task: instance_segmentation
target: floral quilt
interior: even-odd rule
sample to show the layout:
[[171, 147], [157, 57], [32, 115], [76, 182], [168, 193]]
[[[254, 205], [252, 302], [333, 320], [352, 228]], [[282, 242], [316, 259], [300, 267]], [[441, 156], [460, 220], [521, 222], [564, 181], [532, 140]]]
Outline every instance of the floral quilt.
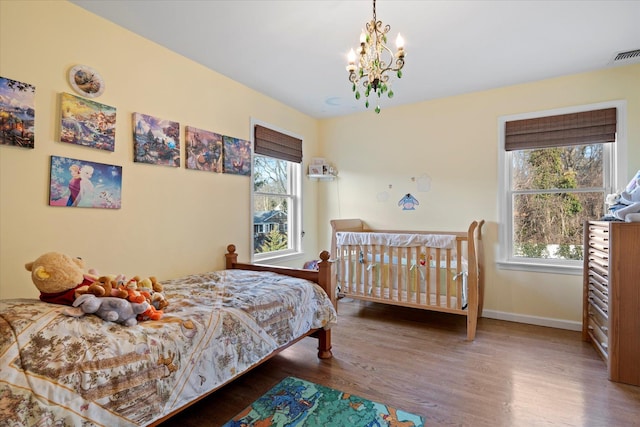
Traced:
[[330, 328], [336, 321], [336, 313], [331, 302], [319, 286], [307, 281], [273, 273], [238, 270], [223, 270], [163, 282], [165, 295], [171, 304], [165, 308], [163, 318], [157, 321], [145, 321], [129, 327], [105, 321], [93, 315], [76, 318], [64, 315], [62, 306], [29, 299], [0, 300], [0, 424], [8, 426], [42, 425], [69, 426], [130, 426], [147, 425], [236, 377], [257, 364], [275, 350], [315, 328]]

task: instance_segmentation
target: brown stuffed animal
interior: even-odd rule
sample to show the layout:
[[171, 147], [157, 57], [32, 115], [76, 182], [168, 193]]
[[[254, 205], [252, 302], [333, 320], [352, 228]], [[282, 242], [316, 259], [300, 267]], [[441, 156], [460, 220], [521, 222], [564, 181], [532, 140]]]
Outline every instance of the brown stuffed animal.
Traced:
[[97, 280], [101, 285], [105, 291], [103, 296], [108, 296], [126, 299], [128, 298], [128, 292], [125, 290], [120, 288], [117, 280], [116, 276], [100, 276]]
[[57, 304], [72, 305], [75, 298], [82, 294], [89, 293], [99, 296], [105, 295], [105, 290], [95, 277], [89, 274], [85, 274], [85, 264], [81, 258], [73, 257], [57, 252], [49, 252], [40, 256], [34, 261], [25, 264], [26, 270], [31, 272], [32, 281], [40, 293], [40, 300]]

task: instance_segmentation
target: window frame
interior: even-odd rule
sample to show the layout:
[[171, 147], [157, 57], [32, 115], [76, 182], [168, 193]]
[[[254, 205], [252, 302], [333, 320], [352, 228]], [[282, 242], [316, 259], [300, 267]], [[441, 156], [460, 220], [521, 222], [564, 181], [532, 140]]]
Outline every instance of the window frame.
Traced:
[[255, 156], [274, 157], [259, 154], [255, 154], [255, 127], [258, 125], [304, 141], [302, 137], [291, 132], [261, 121], [251, 118], [251, 125], [252, 148], [251, 155], [251, 169], [252, 171], [250, 189], [250, 219], [251, 223], [250, 246], [251, 262], [280, 261], [297, 258], [303, 254], [302, 247], [303, 226], [302, 221], [303, 216], [302, 213], [303, 204], [302, 189], [302, 163], [288, 161], [289, 165], [289, 171], [288, 194], [279, 196], [291, 197], [292, 202], [290, 208], [289, 218], [291, 223], [287, 225], [288, 233], [288, 237], [291, 247], [285, 250], [263, 253], [255, 253], [254, 240], [254, 232], [256, 224], [254, 222], [255, 211], [254, 200], [255, 194], [261, 194], [260, 192], [256, 193], [254, 186], [254, 176]]
[[503, 269], [563, 274], [581, 275], [583, 270], [583, 262], [572, 260], [544, 259], [537, 259], [513, 257], [513, 220], [512, 159], [512, 153], [505, 150], [505, 126], [508, 121], [536, 118], [595, 110], [614, 107], [617, 109], [617, 124], [616, 143], [604, 143], [604, 182], [605, 194], [615, 193], [626, 180], [627, 171], [626, 100], [616, 100], [599, 103], [511, 115], [499, 116], [498, 121], [498, 139], [499, 143], [498, 152], [498, 213], [499, 217], [498, 228], [498, 236], [497, 267]]

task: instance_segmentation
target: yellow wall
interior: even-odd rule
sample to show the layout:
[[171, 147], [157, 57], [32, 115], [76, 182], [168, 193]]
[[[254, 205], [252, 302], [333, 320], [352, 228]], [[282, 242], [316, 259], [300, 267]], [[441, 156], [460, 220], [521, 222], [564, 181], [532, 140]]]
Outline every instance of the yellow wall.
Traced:
[[[242, 259], [249, 259], [250, 179], [243, 177], [186, 170], [183, 165], [180, 169], [133, 163], [131, 113], [140, 112], [180, 122], [182, 129], [187, 125], [249, 140], [251, 117], [303, 136], [305, 159], [321, 155], [338, 166], [339, 178], [331, 182], [303, 181], [304, 196], [305, 260], [313, 258], [319, 249], [329, 248], [329, 219], [361, 217], [374, 227], [406, 229], [461, 229], [474, 219], [486, 219], [485, 244], [487, 255], [487, 291], [485, 307], [492, 314], [508, 313], [535, 322], [538, 317], [579, 323], [581, 308], [581, 277], [500, 270], [494, 266], [498, 235], [497, 188], [497, 121], [499, 116], [621, 99], [628, 101], [628, 157], [626, 164], [629, 176], [640, 168], [640, 65], [615, 68], [382, 110], [380, 116], [370, 112], [319, 122], [64, 1], [0, 1], [0, 76], [36, 85], [36, 147], [33, 151], [0, 145], [0, 299], [38, 295], [23, 265], [45, 251], [54, 250], [81, 256], [101, 272], [148, 275], [168, 278], [221, 267], [226, 243], [237, 243]], [[56, 142], [59, 119], [58, 97], [61, 92], [73, 93], [65, 78], [70, 66], [83, 63], [98, 69], [106, 80], [106, 91], [97, 101], [118, 108], [116, 151], [112, 153]], [[48, 207], [49, 156], [58, 155], [123, 166], [123, 208], [118, 210]], [[409, 191], [421, 202], [416, 211], [402, 212], [396, 202]], [[417, 192], [415, 180], [425, 173], [433, 179], [429, 192]], [[387, 202], [378, 201], [378, 194], [388, 194]], [[289, 264], [302, 265], [302, 259]]]
[[[623, 186], [640, 167], [640, 65], [633, 65], [430, 101], [386, 110], [377, 115], [372, 112], [322, 121], [320, 131], [324, 157], [334, 160], [339, 171], [339, 179], [320, 188], [321, 237], [328, 236], [328, 219], [360, 217], [374, 228], [401, 229], [464, 229], [473, 219], [485, 219], [488, 223], [485, 229], [485, 248], [487, 255], [487, 282], [485, 306], [488, 313], [501, 318], [506, 313], [518, 315], [519, 319], [539, 323], [537, 318], [556, 319], [567, 322], [581, 322], [582, 278], [577, 276], [498, 270], [495, 265], [498, 237], [498, 120], [500, 116], [617, 100], [627, 100], [628, 157], [624, 161], [628, 177]], [[415, 195], [420, 204], [415, 211], [401, 211], [397, 203], [406, 192]], [[427, 192], [418, 192], [414, 180], [424, 174], [431, 177], [431, 189]], [[389, 201], [379, 202], [378, 194], [387, 192]], [[327, 239], [319, 241], [326, 246], [330, 243]]]
[[[36, 87], [36, 142], [33, 150], [0, 145], [0, 298], [29, 297], [38, 295], [23, 264], [52, 249], [80, 257], [100, 272], [142, 276], [155, 275], [162, 279], [223, 267], [224, 254], [227, 243], [236, 243], [242, 260], [249, 260], [250, 230], [250, 177], [187, 170], [184, 166], [184, 129], [186, 125], [249, 140], [252, 117], [303, 137], [305, 158], [318, 156], [317, 121], [67, 2], [55, 1], [0, 1], [0, 76], [32, 84]], [[106, 81], [106, 91], [97, 101], [117, 108], [116, 147], [114, 153], [58, 142], [59, 119], [59, 93], [74, 93], [67, 81], [68, 70], [79, 63], [96, 68]], [[123, 166], [122, 208], [118, 210], [48, 207], [49, 161], [51, 154]], [[131, 118], [133, 111], [179, 122], [181, 126], [182, 166], [177, 168], [134, 163]], [[306, 229], [303, 247], [315, 257], [317, 244], [315, 203], [317, 183], [305, 179], [303, 183], [307, 202], [303, 210]], [[301, 267], [304, 259], [294, 262]]]

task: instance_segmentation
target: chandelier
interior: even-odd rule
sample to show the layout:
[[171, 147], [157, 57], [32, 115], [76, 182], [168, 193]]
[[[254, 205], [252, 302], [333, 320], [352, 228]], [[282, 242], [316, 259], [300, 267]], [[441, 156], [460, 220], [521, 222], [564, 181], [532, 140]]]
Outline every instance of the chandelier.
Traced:
[[[365, 106], [369, 108], [369, 96], [373, 91], [380, 99], [384, 93], [391, 99], [394, 95], [390, 87], [388, 72], [395, 72], [398, 78], [402, 77], [402, 69], [404, 65], [404, 41], [399, 33], [396, 40], [397, 51], [395, 55], [390, 48], [386, 46], [387, 34], [390, 29], [390, 25], [385, 25], [376, 19], [376, 0], [373, 0], [373, 19], [366, 23], [366, 31], [362, 30], [358, 52], [359, 58], [353, 48], [348, 55], [348, 64], [346, 68], [349, 73], [349, 80], [352, 84], [352, 89], [358, 101], [361, 97], [358, 85], [361, 79], [364, 90], [364, 95], [366, 99]], [[380, 104], [376, 103], [375, 113], [380, 113]]]

